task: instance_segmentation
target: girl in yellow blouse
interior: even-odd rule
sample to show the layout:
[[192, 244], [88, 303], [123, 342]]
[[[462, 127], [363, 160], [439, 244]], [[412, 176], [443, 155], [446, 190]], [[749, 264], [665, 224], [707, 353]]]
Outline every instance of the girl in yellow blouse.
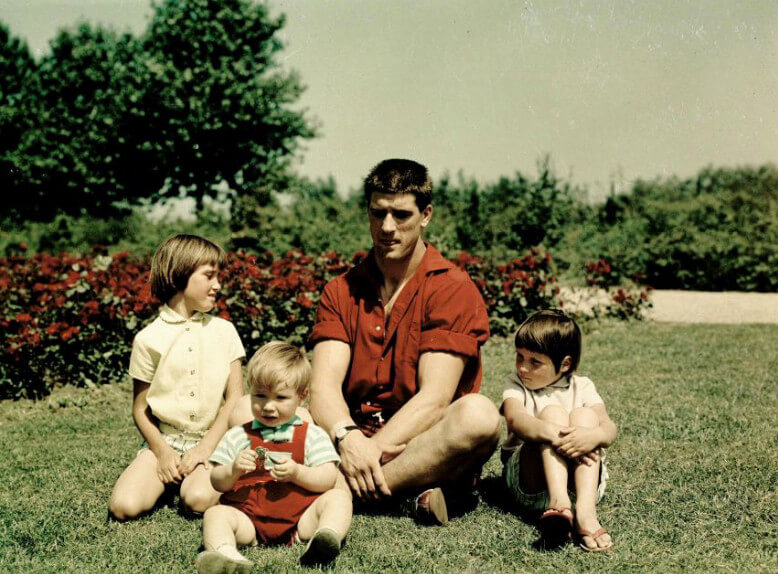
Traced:
[[156, 319], [137, 334], [133, 343], [129, 372], [134, 384], [133, 419], [144, 440], [143, 447], [118, 479], [109, 502], [110, 513], [119, 520], [132, 519], [152, 509], [167, 487], [180, 487], [180, 499], [188, 510], [201, 513], [218, 501], [220, 493], [211, 488], [208, 459], [228, 428], [228, 416], [243, 392], [241, 366], [245, 353], [236, 329], [230, 322], [208, 314], [215, 306], [215, 297], [220, 287], [218, 275], [225, 254], [220, 247], [204, 238], [191, 235], [177, 235], [166, 240], [153, 256], [150, 278], [152, 293], [164, 303]]

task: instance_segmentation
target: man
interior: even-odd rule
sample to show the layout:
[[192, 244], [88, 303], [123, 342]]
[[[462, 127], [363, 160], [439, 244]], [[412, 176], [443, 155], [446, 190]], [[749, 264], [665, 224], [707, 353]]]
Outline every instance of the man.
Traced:
[[410, 160], [390, 159], [375, 166], [363, 183], [373, 247], [367, 258], [349, 272], [333, 280], [324, 288], [310, 342], [314, 346], [310, 411], [315, 421], [330, 433], [340, 454], [343, 479], [338, 483], [361, 499], [378, 499], [399, 493], [418, 492], [417, 507], [423, 520], [442, 524], [447, 521], [452, 495], [458, 485], [473, 486], [473, 480], [495, 448], [499, 435], [499, 414], [490, 400], [477, 393], [481, 380], [480, 346], [489, 338], [488, 319], [483, 300], [468, 275], [443, 258], [433, 246], [423, 241], [422, 234], [433, 214], [431, 181], [424, 166]]

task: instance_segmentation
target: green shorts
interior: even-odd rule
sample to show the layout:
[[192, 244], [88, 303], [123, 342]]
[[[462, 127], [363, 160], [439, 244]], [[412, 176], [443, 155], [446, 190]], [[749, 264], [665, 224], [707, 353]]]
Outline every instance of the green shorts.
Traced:
[[[501, 449], [501, 458], [503, 465], [503, 478], [512, 501], [521, 509], [526, 512], [541, 512], [548, 508], [549, 502], [549, 496], [546, 490], [535, 493], [525, 493], [520, 486], [520, 459], [521, 445], [513, 449]], [[601, 449], [602, 455], [601, 459], [599, 481], [596, 500], [598, 504], [604, 495], [606, 484], [609, 477], [606, 464], [606, 454], [605, 449]], [[575, 493], [570, 491], [571, 499], [575, 501]]]

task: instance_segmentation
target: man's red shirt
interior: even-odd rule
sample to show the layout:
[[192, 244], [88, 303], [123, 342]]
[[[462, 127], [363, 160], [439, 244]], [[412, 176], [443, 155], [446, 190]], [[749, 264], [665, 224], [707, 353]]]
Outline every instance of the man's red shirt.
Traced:
[[380, 296], [381, 274], [375, 262], [372, 250], [365, 260], [348, 272], [329, 282], [323, 290], [310, 340], [311, 345], [323, 340], [333, 339], [345, 342], [351, 347], [351, 362], [343, 386], [344, 397], [357, 424], [376, 429], [419, 391], [417, 374], [420, 355], [425, 352], [448, 352], [466, 357], [466, 365], [454, 398], [479, 391], [482, 376], [480, 348], [489, 337], [488, 315], [482, 297], [468, 275], [448, 261], [433, 247], [427, 243], [425, 253], [415, 274], [405, 285], [393, 307], [387, 322]]

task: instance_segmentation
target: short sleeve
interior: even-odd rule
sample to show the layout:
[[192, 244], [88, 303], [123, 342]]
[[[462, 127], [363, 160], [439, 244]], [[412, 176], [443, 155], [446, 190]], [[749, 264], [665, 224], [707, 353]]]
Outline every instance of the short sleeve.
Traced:
[[344, 318], [340, 310], [338, 291], [338, 285], [342, 278], [336, 278], [328, 283], [325, 287], [321, 295], [317, 312], [316, 320], [309, 338], [309, 347], [323, 340], [332, 339], [341, 341], [346, 343], [350, 343], [348, 335], [346, 331]]
[[230, 357], [230, 363], [236, 360], [245, 358], [246, 356], [245, 350], [235, 326], [231, 323], [229, 323], [230, 331], [230, 336], [228, 356]]
[[578, 386], [578, 394], [580, 406], [587, 407], [597, 404], [603, 404], [604, 402], [598, 393], [593, 382], [588, 377], [576, 377]]
[[489, 323], [485, 305], [481, 296], [474, 284], [466, 275], [462, 279], [448, 277], [449, 273], [457, 273], [453, 270], [436, 278], [426, 303], [425, 319], [422, 325], [419, 349], [420, 353], [437, 351], [450, 352], [474, 358], [478, 357], [480, 347], [489, 339]]
[[228, 430], [224, 435], [211, 455], [209, 460], [214, 463], [222, 465], [230, 464], [236, 457], [238, 453], [251, 446], [251, 442], [242, 426], [235, 426]]
[[129, 373], [132, 378], [145, 382], [151, 383], [158, 365], [160, 357], [159, 354], [154, 352], [150, 346], [139, 333], [134, 339], [130, 358]]
[[309, 424], [305, 444], [305, 465], [312, 467], [331, 462], [340, 462], [340, 459], [327, 433], [321, 428], [313, 424]]
[[500, 411], [502, 414], [504, 402], [509, 398], [518, 400], [526, 409], [526, 390], [518, 381], [516, 375], [510, 375], [505, 378], [502, 397], [502, 403], [500, 406]]

